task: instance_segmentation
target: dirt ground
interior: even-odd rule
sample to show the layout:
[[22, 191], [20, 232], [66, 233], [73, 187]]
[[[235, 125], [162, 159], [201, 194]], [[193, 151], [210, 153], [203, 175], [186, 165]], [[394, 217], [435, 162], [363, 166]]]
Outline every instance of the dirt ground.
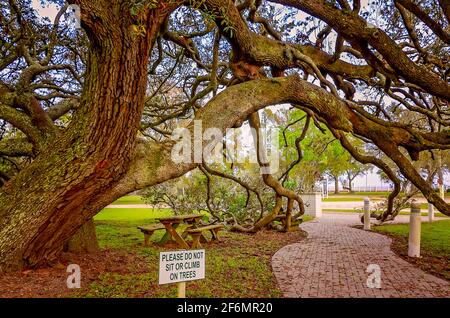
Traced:
[[96, 280], [99, 275], [107, 271], [122, 274], [129, 273], [130, 264], [142, 264], [142, 273], [147, 269], [145, 257], [136, 254], [118, 250], [102, 250], [101, 252], [93, 254], [78, 255], [65, 253], [60, 260], [60, 264], [52, 268], [45, 268], [33, 270], [27, 270], [20, 272], [10, 273], [0, 276], [0, 297], [7, 298], [43, 298], [64, 297], [69, 296], [73, 292], [67, 288], [66, 281], [70, 273], [66, 273], [66, 269], [69, 264], [78, 264], [83, 269], [82, 278], [84, 284], [88, 284]]
[[[114, 278], [115, 274], [132, 277], [136, 276], [156, 275], [158, 264], [158, 251], [177, 249], [175, 244], [148, 250], [140, 244], [131, 249], [104, 249], [98, 253], [93, 254], [77, 255], [68, 253], [63, 254], [58, 265], [52, 268], [47, 268], [10, 273], [0, 275], [0, 298], [29, 298], [84, 297], [88, 295], [99, 296], [90, 290], [91, 283], [97, 283], [104, 284], [100, 277], [106, 273]], [[247, 255], [259, 258], [261, 263], [264, 263], [269, 272], [263, 275], [272, 276], [270, 261], [272, 255], [283, 246], [302, 240], [306, 235], [302, 230], [288, 233], [282, 233], [271, 231], [263, 231], [254, 235], [227, 233], [220, 243], [212, 243], [205, 246], [206, 250], [210, 249], [211, 255], [222, 255], [232, 261]], [[65, 272], [68, 264], [78, 264], [82, 270], [82, 289], [72, 290], [67, 288], [66, 281], [70, 273]], [[145, 292], [136, 290], [131, 286], [125, 297], [158, 297], [158, 285], [153, 277], [150, 282], [146, 282]], [[242, 291], [236, 290], [232, 297], [250, 297], [256, 295], [244, 293], [250, 291]], [[267, 288], [277, 289], [275, 277]], [[245, 286], [252, 284], [252, 282], [243, 280], [241, 284]], [[194, 284], [192, 288], [204, 288]], [[251, 272], [252, 268], [247, 268], [246, 272]], [[111, 297], [103, 294], [98, 297]], [[111, 287], [118, 282], [112, 281]], [[145, 253], [153, 255], [149, 258]], [[215, 269], [209, 268], [212, 273]], [[224, 290], [224, 296], [228, 295]], [[211, 276], [210, 279], [216, 279]]]

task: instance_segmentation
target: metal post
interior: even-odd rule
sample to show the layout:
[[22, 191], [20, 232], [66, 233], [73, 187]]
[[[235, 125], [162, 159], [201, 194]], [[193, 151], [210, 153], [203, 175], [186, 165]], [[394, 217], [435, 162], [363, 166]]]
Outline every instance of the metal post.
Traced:
[[364, 197], [364, 230], [369, 230], [371, 229], [370, 220], [370, 200], [367, 196], [365, 199]]
[[411, 204], [410, 223], [409, 239], [408, 246], [408, 256], [413, 257], [420, 257], [420, 248], [421, 228], [421, 224], [420, 205], [414, 202]]

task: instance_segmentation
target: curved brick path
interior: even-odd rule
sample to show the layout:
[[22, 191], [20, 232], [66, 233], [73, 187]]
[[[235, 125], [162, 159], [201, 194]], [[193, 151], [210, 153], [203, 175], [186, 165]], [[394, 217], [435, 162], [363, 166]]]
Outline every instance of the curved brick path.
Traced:
[[[359, 223], [356, 215], [330, 214], [324, 214], [323, 218], [302, 224], [301, 228], [308, 232], [308, 238], [301, 242], [284, 247], [275, 254], [272, 259], [272, 266], [279, 285], [285, 297], [450, 297], [450, 284], [444, 280], [428, 274], [397, 256], [390, 249], [390, 238], [379, 234], [349, 227]], [[372, 289], [365, 286], [369, 274], [365, 272], [369, 264], [378, 264], [381, 269], [381, 289]]]

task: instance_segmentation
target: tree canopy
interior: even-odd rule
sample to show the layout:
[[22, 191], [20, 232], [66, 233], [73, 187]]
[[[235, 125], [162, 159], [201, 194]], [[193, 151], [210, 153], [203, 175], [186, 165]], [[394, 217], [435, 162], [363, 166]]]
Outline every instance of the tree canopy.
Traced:
[[[260, 180], [273, 191], [273, 209], [263, 211], [262, 225], [283, 210], [288, 216], [295, 210], [301, 215], [304, 210], [301, 198], [284, 183], [307, 152], [302, 143], [311, 127], [328, 131], [357, 162], [377, 166], [395, 185], [382, 217], [392, 216], [394, 199], [400, 191], [401, 179], [407, 179], [442, 213], [450, 216], [450, 206], [433, 190], [432, 181], [448, 160], [450, 143], [449, 116], [450, 86], [449, 82], [450, 6], [447, 0], [393, 0], [387, 1], [333, 0], [192, 0], [188, 1], [118, 0], [100, 0], [40, 1], [45, 5], [57, 6], [58, 12], [53, 21], [37, 15], [31, 0], [7, 0], [0, 4], [0, 191], [0, 271], [42, 265], [56, 259], [64, 244], [77, 230], [104, 207], [123, 195], [179, 177], [198, 167], [211, 174], [202, 163], [175, 163], [171, 158], [173, 130], [181, 125], [194, 133], [195, 121], [202, 121], [202, 129], [216, 128], [222, 131], [248, 123], [253, 128], [260, 128], [263, 109], [273, 105], [287, 105], [287, 115], [277, 117], [280, 126], [290, 126], [289, 113], [301, 110], [304, 118], [288, 128], [296, 130], [291, 161], [277, 174], [263, 173]], [[82, 29], [74, 28], [69, 17], [69, 4], [79, 6]], [[413, 164], [425, 153], [438, 164], [424, 171]]]

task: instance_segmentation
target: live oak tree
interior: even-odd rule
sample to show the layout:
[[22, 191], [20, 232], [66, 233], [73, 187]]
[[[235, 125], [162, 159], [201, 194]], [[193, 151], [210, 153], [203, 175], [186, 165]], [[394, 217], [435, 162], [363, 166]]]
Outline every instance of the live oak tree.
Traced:
[[353, 183], [356, 178], [363, 175], [371, 170], [371, 167], [368, 165], [363, 165], [356, 161], [351, 158], [349, 161], [349, 166], [344, 172], [344, 176], [346, 179], [343, 186], [345, 190], [346, 189], [351, 193], [353, 193]]
[[[299, 128], [296, 159], [281, 175], [261, 174], [262, 181], [274, 191], [275, 206], [250, 230], [256, 230], [271, 221], [283, 209], [288, 214], [296, 208], [302, 213], [302, 203], [297, 194], [283, 186], [283, 181], [303, 155], [299, 145], [310, 125], [325, 125], [355, 159], [362, 163], [375, 165], [391, 179], [395, 187], [384, 213], [386, 219], [392, 212], [394, 199], [400, 191], [400, 179], [391, 168], [391, 163], [442, 213], [450, 216], [450, 207], [433, 189], [431, 182], [414, 167], [413, 162], [425, 151], [433, 157], [447, 157], [450, 144], [449, 119], [450, 86], [448, 80], [450, 8], [446, 0], [410, 0], [376, 1], [368, 5], [365, 1], [281, 0], [193, 0], [189, 1], [121, 0], [71, 0], [65, 5], [60, 1], [43, 1], [59, 4], [61, 9], [53, 24], [41, 20], [33, 10], [30, 0], [7, 0], [0, 3], [0, 122], [1, 126], [0, 155], [0, 270], [5, 271], [48, 264], [56, 259], [67, 241], [102, 208], [125, 194], [178, 177], [199, 166], [211, 175], [201, 163], [176, 164], [171, 159], [171, 131], [180, 124], [194, 132], [194, 120], [202, 120], [203, 129], [215, 127], [221, 130], [242, 125], [246, 120], [253, 128], [262, 125], [257, 111], [271, 105], [287, 104], [308, 114]], [[82, 31], [67, 29], [63, 17], [69, 3], [80, 7]], [[350, 136], [375, 149], [390, 159], [354, 148]]]
[[[372, 165], [364, 165], [353, 159], [349, 153], [345, 150], [339, 142], [326, 127], [322, 127], [318, 128], [313, 126], [309, 128], [306, 136], [301, 143], [303, 155], [300, 163], [292, 170], [291, 177], [293, 181], [299, 184], [298, 191], [305, 192], [310, 192], [314, 190], [320, 181], [327, 177], [334, 181], [335, 187], [335, 193], [339, 193], [339, 181], [343, 178], [343, 182], [352, 181], [359, 175], [372, 168]], [[293, 153], [296, 155], [295, 147], [292, 147], [298, 135], [298, 127], [295, 126], [304, 119], [304, 112], [300, 111], [290, 111], [289, 124], [283, 131], [283, 141], [287, 154], [283, 153], [282, 157], [289, 158], [289, 154]], [[350, 140], [354, 148], [362, 148], [364, 151], [364, 143], [355, 137]]]

